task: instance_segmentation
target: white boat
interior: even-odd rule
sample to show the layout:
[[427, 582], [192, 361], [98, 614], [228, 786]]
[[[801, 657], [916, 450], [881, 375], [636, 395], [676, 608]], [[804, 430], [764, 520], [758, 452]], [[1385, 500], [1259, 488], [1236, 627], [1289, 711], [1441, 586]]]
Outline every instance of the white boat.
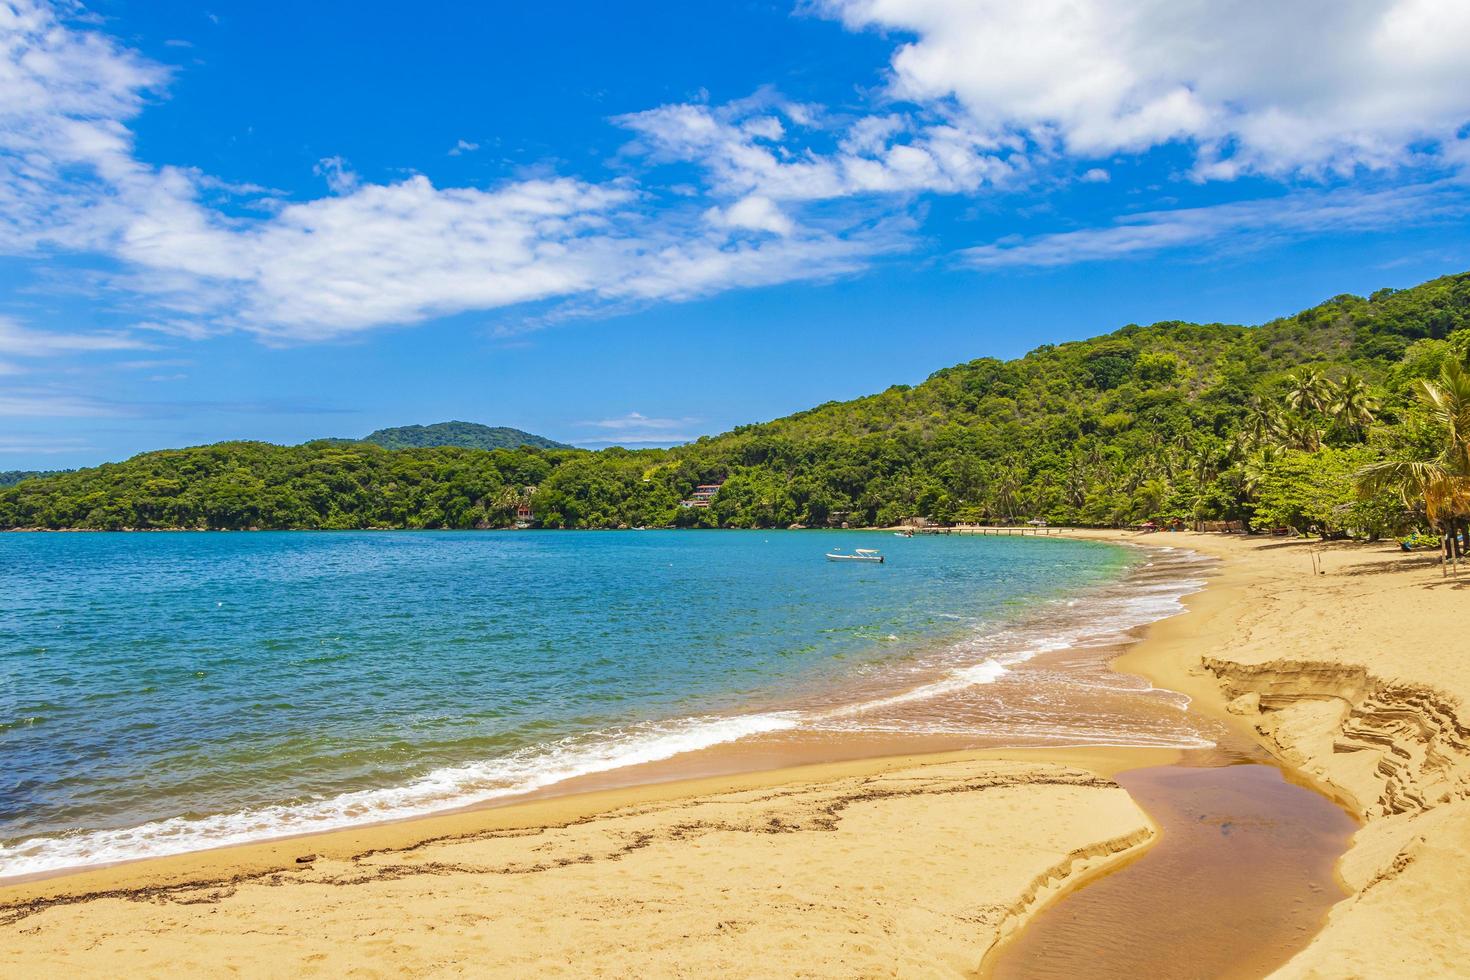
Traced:
[[853, 554], [845, 554], [838, 552], [825, 554], [828, 561], [854, 561], [876, 563], [883, 563], [886, 559], [875, 549], [856, 549]]

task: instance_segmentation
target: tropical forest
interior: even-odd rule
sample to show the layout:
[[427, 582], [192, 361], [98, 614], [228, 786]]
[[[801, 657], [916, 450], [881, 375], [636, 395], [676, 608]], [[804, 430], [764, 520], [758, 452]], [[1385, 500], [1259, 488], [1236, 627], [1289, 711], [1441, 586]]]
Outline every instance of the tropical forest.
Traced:
[[[1365, 537], [1465, 530], [1470, 516], [1470, 272], [1364, 297], [1345, 295], [1259, 326], [1173, 322], [1126, 326], [1090, 340], [1043, 346], [1013, 361], [983, 358], [937, 371], [926, 380], [664, 449], [474, 448], [323, 440], [294, 446], [233, 442], [144, 453], [124, 462], [22, 480], [0, 490], [0, 528], [235, 529], [750, 527], [888, 526], [919, 518], [936, 523], [1049, 523], [1092, 526], [1225, 523], [1249, 531]], [[690, 501], [698, 486], [719, 488]]]

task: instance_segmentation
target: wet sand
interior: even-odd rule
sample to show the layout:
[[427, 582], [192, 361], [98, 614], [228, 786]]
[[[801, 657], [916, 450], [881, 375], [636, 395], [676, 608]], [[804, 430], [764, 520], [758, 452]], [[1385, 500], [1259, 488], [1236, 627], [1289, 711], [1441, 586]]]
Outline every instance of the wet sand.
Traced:
[[1278, 768], [1222, 752], [1197, 752], [1183, 764], [1128, 770], [1114, 777], [1160, 829], [1159, 839], [1142, 856], [1047, 908], [987, 961], [982, 975], [1003, 980], [1014, 978], [1251, 978], [1264, 976], [1299, 952], [1322, 926], [1329, 908], [1347, 895], [1333, 871], [1358, 825], [1345, 811], [1312, 789], [1287, 781]]
[[[994, 945], [987, 967], [1052, 969], [1034, 947], [1079, 957], [1090, 975], [1138, 975], [1137, 953], [1170, 943], [1175, 965], [1218, 964], [1256, 976], [1287, 960], [1282, 975], [1441, 974], [1463, 963], [1464, 889], [1444, 876], [1453, 863], [1466, 781], [1452, 743], [1466, 728], [1437, 722], [1433, 751], [1413, 749], [1409, 733], [1386, 732], [1414, 766], [1426, 758], [1440, 775], [1385, 761], [1368, 737], [1339, 760], [1346, 703], [1360, 719], [1393, 692], [1312, 668], [1305, 653], [1345, 663], [1368, 640], [1404, 652], [1400, 677], [1414, 674], [1416, 647], [1457, 621], [1458, 605], [1423, 601], [1413, 571], [1386, 552], [1354, 554], [1351, 565], [1383, 569], [1377, 576], [1299, 584], [1301, 555], [1193, 534], [1169, 540], [1213, 551], [1226, 560], [1220, 579], [1189, 601], [1190, 614], [1154, 627], [1120, 664], [1196, 698], [1187, 716], [1163, 694], [1134, 691], [1149, 726], [1170, 716], [1195, 735], [1233, 729], [1259, 742], [1369, 820], [1338, 870], [1353, 896], [1331, 908], [1326, 931], [1312, 938], [1332, 897], [1333, 854], [1352, 831], [1344, 813], [1246, 751], [1210, 758], [1157, 748], [990, 750], [857, 761], [612, 790], [135, 864], [0, 890], [0, 966], [11, 972], [113, 973], [123, 963], [137, 972], [234, 967], [246, 974], [544, 973], [814, 975], [971, 973]], [[869, 751], [928, 751], [985, 734], [894, 737], [871, 718], [845, 731], [764, 738], [633, 774], [654, 780]], [[944, 717], [982, 718], [1001, 681], [955, 691]], [[1119, 648], [1101, 645], [1048, 653], [1029, 662], [1042, 672], [1073, 656], [1111, 658]], [[1036, 707], [1079, 702], [1038, 677]], [[1345, 626], [1349, 642], [1323, 648], [1320, 622]], [[1423, 711], [1453, 714], [1458, 688]], [[1440, 673], [1453, 689], [1466, 669], [1455, 664]], [[1276, 660], [1249, 657], [1263, 643]], [[1005, 676], [1025, 685], [1023, 664]]]

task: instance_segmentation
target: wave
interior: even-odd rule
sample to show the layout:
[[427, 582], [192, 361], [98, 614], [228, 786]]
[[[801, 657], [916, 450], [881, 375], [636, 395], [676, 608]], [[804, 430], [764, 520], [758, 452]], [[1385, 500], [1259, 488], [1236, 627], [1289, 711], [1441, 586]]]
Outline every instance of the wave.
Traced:
[[568, 779], [659, 760], [751, 736], [794, 728], [800, 723], [796, 714], [779, 712], [739, 716], [707, 716], [636, 725], [615, 732], [594, 732], [515, 752], [502, 758], [434, 770], [403, 786], [350, 792], [320, 800], [270, 806], [199, 818], [175, 817], [126, 828], [79, 832], [55, 837], [40, 837], [0, 846], [0, 877], [24, 876], [252, 842], [406, 818], [531, 792]]
[[[842, 706], [738, 715], [706, 715], [659, 722], [644, 722], [609, 731], [590, 732], [526, 748], [495, 759], [436, 769], [400, 786], [353, 791], [330, 797], [200, 817], [174, 817], [125, 828], [82, 831], [0, 845], [0, 880], [280, 838], [418, 816], [528, 793], [574, 778], [652, 762], [753, 736], [795, 729], [839, 731], [842, 721], [890, 707], [929, 700], [996, 682], [1017, 665], [1047, 652], [1118, 644], [1130, 630], [1182, 612], [1184, 597], [1204, 587], [1203, 579], [1171, 576], [1159, 582], [1132, 577], [1110, 589], [1042, 604], [1039, 613], [1019, 623], [981, 625], [974, 634], [943, 649], [940, 660], [919, 661], [908, 668], [931, 677], [909, 689]], [[1187, 732], [1171, 737], [1136, 731], [1116, 740], [1103, 732], [1048, 726], [1045, 732], [1020, 732], [1028, 739], [1072, 745], [1163, 745], [1184, 748], [1213, 744]], [[1203, 566], [1191, 552], [1175, 552], [1140, 568], [1152, 579]], [[861, 729], [906, 734], [989, 734], [975, 729], [893, 725], [877, 720]]]

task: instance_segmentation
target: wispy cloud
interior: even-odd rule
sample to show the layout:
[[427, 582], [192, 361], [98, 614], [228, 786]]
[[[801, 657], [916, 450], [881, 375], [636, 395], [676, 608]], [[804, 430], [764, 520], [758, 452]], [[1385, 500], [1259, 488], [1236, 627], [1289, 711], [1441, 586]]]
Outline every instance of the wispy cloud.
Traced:
[[631, 430], [666, 430], [679, 428], [701, 421], [694, 417], [670, 418], [649, 417], [634, 411], [622, 416], [605, 419], [575, 423], [581, 426], [621, 432]]
[[[138, 158], [132, 126], [147, 104], [165, 95], [172, 73], [98, 30], [84, 29], [40, 0], [13, 0], [0, 13], [0, 255], [101, 255], [122, 268], [102, 285], [125, 295], [141, 321], [129, 334], [0, 332], [0, 352], [16, 357], [124, 349], [141, 330], [183, 340], [243, 329], [276, 344], [311, 342], [461, 312], [552, 307], [522, 325], [762, 286], [852, 275], [923, 240], [915, 231], [919, 195], [976, 195], [1020, 186], [1053, 165], [1073, 179], [1103, 183], [1105, 160], [1167, 144], [1188, 144], [1198, 180], [1224, 180], [1247, 172], [1294, 179], [1419, 165], [1450, 169], [1470, 163], [1470, 146], [1458, 131], [1470, 114], [1470, 66], [1458, 43], [1470, 28], [1470, 6], [1455, 0], [1363, 0], [1324, 16], [1318, 6], [1264, 3], [1159, 5], [1113, 0], [812, 0], [852, 29], [893, 29], [906, 39], [894, 51], [886, 100], [843, 116], [766, 91], [725, 104], [690, 101], [617, 116], [632, 141], [618, 158], [624, 177], [523, 176], [491, 187], [443, 187], [418, 174], [389, 184], [365, 180], [339, 155], [316, 164], [328, 194], [285, 202], [278, 191]], [[960, 261], [977, 268], [1069, 263], [1180, 248], [1244, 244], [1391, 222], [1391, 197], [1336, 203], [1322, 196], [1133, 215], [1103, 227], [996, 241], [964, 252]], [[451, 156], [478, 149], [461, 138]]]
[[807, 107], [792, 105], [769, 93], [723, 105], [673, 104], [619, 117], [614, 121], [639, 135], [630, 150], [656, 161], [694, 161], [706, 169], [714, 192], [733, 199], [748, 196], [767, 201], [819, 201], [865, 195], [911, 194], [919, 192], [960, 193], [1007, 181], [1025, 168], [1024, 143], [1006, 134], [985, 134], [941, 114], [868, 116], [838, 127], [836, 152], [818, 153], [792, 138], [801, 130], [817, 130], [824, 140], [834, 135]]
[[463, 139], [459, 139], [454, 147], [449, 150], [447, 155], [452, 156], [458, 156], [476, 151], [480, 148], [480, 144], [468, 141]]
[[51, 455], [91, 451], [95, 448], [84, 439], [74, 438], [51, 438], [43, 436], [0, 436], [0, 454]]
[[671, 445], [690, 441], [697, 437], [691, 434], [702, 420], [696, 417], [650, 417], [633, 410], [625, 415], [598, 420], [583, 421], [574, 424], [585, 429], [599, 430], [598, 434], [575, 440], [579, 445], [588, 446], [621, 445]]
[[1116, 260], [1153, 254], [1161, 251], [1227, 247], [1233, 250], [1252, 249], [1317, 234], [1379, 231], [1416, 223], [1461, 219], [1470, 214], [1470, 189], [1457, 179], [1374, 192], [1353, 190], [1301, 191], [1273, 198], [1243, 201], [1208, 207], [1145, 212], [1121, 216], [1109, 225], [1026, 237], [1014, 236], [961, 251], [958, 260], [976, 268], [1063, 266], [1082, 262]]
[[18, 357], [44, 357], [62, 354], [145, 349], [148, 344], [123, 332], [76, 333], [33, 329], [26, 327], [12, 319], [0, 315], [0, 354]]
[[340, 155], [322, 159], [314, 166], [314, 173], [324, 178], [332, 194], [349, 194], [358, 187], [360, 180], [358, 176]]
[[[730, 289], [848, 274], [894, 246], [895, 238], [865, 218], [809, 221], [765, 200], [663, 200], [629, 178], [595, 181], [546, 175], [509, 181], [491, 189], [438, 187], [421, 175], [385, 185], [364, 181], [341, 156], [326, 157], [315, 166], [331, 194], [314, 200], [279, 204], [251, 218], [248, 208], [218, 211], [209, 195], [262, 199], [265, 188], [223, 182], [188, 168], [145, 164], [133, 154], [132, 119], [169, 78], [167, 72], [101, 33], [65, 26], [42, 2], [20, 0], [19, 15], [1, 23], [7, 69], [25, 93], [0, 112], [0, 250], [25, 254], [47, 247], [111, 256], [125, 266], [110, 282], [157, 310], [138, 327], [190, 339], [239, 328], [281, 343], [312, 341], [469, 310], [490, 310], [548, 300], [579, 310], [688, 299]], [[780, 136], [774, 120], [749, 119], [739, 125], [752, 140]]]
[[7, 388], [0, 391], [0, 417], [65, 418], [85, 418], [122, 416], [130, 413], [118, 407], [88, 397], [39, 388]]

